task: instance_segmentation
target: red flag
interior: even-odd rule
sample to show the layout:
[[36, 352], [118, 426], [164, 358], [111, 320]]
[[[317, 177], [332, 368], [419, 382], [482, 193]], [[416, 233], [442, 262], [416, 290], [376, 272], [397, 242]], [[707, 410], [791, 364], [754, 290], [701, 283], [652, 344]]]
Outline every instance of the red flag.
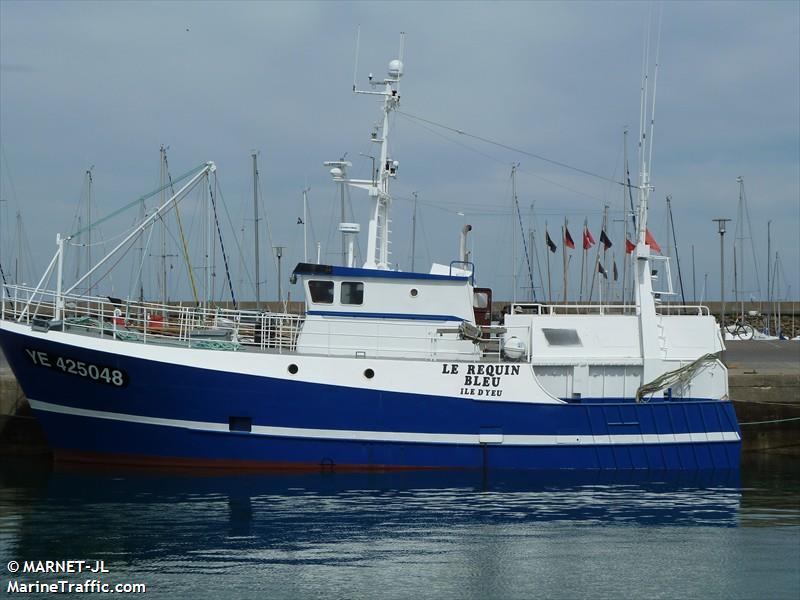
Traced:
[[583, 236], [583, 250], [587, 250], [595, 244], [595, 240], [588, 229], [588, 227], [584, 227]]
[[565, 230], [564, 243], [568, 248], [575, 249], [575, 245], [573, 240], [568, 229], [565, 226]]
[[632, 253], [635, 248], [636, 247], [634, 243], [629, 240], [631, 239], [626, 238], [625, 242], [626, 252], [628, 254]]
[[661, 249], [657, 242], [656, 242], [649, 229], [646, 229], [646, 236], [645, 243], [658, 253], [661, 253]]

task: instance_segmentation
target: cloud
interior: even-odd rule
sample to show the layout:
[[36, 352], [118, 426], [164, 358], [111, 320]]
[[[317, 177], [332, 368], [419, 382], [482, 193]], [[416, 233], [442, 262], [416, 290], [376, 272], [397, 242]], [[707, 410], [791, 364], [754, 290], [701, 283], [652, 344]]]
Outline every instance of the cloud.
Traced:
[[[375, 153], [368, 134], [381, 113], [372, 98], [351, 95], [356, 27], [361, 27], [358, 85], [365, 86], [368, 71], [380, 78], [398, 50], [399, 31], [407, 31], [401, 110], [611, 178], [622, 171], [622, 130], [629, 126], [628, 153], [635, 178], [644, 28], [651, 8], [644, 3], [414, 3], [103, 3], [99, 4], [2, 2], [0, 6], [0, 51], [3, 57], [0, 122], [5, 156], [0, 193], [9, 197], [11, 176], [17, 192], [2, 212], [0, 258], [9, 256], [13, 212], [18, 206], [37, 226], [28, 228], [39, 263], [45, 263], [56, 230], [63, 231], [75, 213], [86, 167], [94, 163], [98, 212], [110, 211], [158, 184], [158, 146], [170, 145], [170, 161], [176, 173], [213, 158], [239, 234], [250, 229], [250, 149], [258, 148], [265, 202], [274, 242], [289, 246], [286, 262], [299, 258], [296, 225], [302, 188], [309, 183], [316, 235], [328, 257], [338, 253], [336, 190], [321, 163], [347, 152], [355, 175], [368, 176], [370, 161], [358, 155]], [[671, 193], [683, 259], [691, 243], [709, 250], [698, 254], [698, 272], [710, 272], [710, 289], [718, 269], [717, 242], [710, 218], [736, 215], [737, 175], [744, 175], [758, 251], [765, 254], [766, 220], [773, 219], [773, 245], [780, 251], [794, 295], [800, 287], [800, 166], [800, 31], [800, 9], [795, 2], [664, 3], [654, 147], [654, 228], [662, 227], [664, 196]], [[475, 227], [474, 243], [479, 275], [498, 286], [496, 297], [510, 296], [510, 164], [519, 161], [518, 194], [525, 210], [535, 201], [539, 217], [531, 221], [539, 233], [566, 213], [577, 224], [586, 216], [596, 229], [605, 203], [620, 217], [623, 199], [619, 186], [397, 116], [393, 123], [392, 151], [402, 167], [394, 189], [404, 199], [419, 189], [430, 258], [445, 263], [454, 257], [461, 221], [453, 209], [460, 204]], [[395, 201], [394, 248], [401, 267], [409, 267], [410, 203]], [[354, 192], [351, 201], [359, 218], [367, 218], [368, 199]]]

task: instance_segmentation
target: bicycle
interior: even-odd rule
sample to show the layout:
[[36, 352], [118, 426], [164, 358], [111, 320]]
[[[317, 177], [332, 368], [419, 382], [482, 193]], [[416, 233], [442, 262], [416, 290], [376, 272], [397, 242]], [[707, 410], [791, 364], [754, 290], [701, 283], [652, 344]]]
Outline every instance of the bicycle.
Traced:
[[735, 340], [753, 340], [755, 329], [740, 316], [732, 323], [726, 324], [724, 328], [727, 333]]

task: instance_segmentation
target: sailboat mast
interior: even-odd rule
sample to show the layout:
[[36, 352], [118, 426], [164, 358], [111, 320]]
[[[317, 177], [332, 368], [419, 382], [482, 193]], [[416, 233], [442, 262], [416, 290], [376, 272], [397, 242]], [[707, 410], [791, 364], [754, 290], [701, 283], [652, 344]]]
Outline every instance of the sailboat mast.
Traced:
[[766, 319], [768, 330], [769, 328], [772, 309], [770, 302], [771, 300], [770, 274], [771, 268], [771, 220], [768, 220], [767, 227], [767, 303], [768, 318]]
[[308, 252], [307, 237], [308, 215], [308, 197], [307, 199], [308, 188], [304, 188], [302, 194], [303, 192], [303, 235], [304, 247], [303, 245], [304, 253], [304, 262], [308, 264]]
[[418, 192], [414, 191], [412, 195], [414, 197], [412, 217], [412, 229], [411, 252], [411, 273], [415, 272], [415, 258], [416, 236], [417, 203], [418, 199]]
[[666, 199], [667, 203], [669, 218], [669, 224], [672, 234], [672, 243], [675, 253], [676, 264], [678, 272], [678, 279], [681, 292], [682, 303], [685, 307], [686, 303], [685, 294], [682, 279], [682, 275], [681, 271], [677, 241], [671, 205], [671, 196], [668, 195]]
[[[139, 259], [138, 263], [137, 289], [139, 302], [141, 303], [144, 301], [143, 284], [143, 279], [144, 249], [144, 235], [139, 235], [138, 251]], [[139, 223], [143, 222], [145, 218], [145, 203], [144, 199], [141, 199], [139, 205]]]
[[[737, 215], [737, 223], [734, 253], [735, 266], [734, 271], [734, 287], [735, 299], [739, 301], [739, 284], [744, 284], [744, 255], [743, 251], [744, 241], [744, 226], [743, 203], [743, 178], [740, 176], [736, 178], [739, 185], [739, 193]], [[738, 245], [738, 253], [735, 246]], [[739, 270], [741, 276], [739, 278]], [[738, 254], [738, 261], [736, 260]]]
[[16, 216], [16, 234], [17, 244], [15, 264], [15, 271], [14, 278], [16, 286], [24, 282], [21, 281], [23, 267], [22, 244], [22, 227], [21, 212], [17, 209]]
[[256, 310], [260, 310], [260, 268], [259, 259], [260, 255], [259, 244], [259, 221], [258, 198], [258, 181], [257, 152], [252, 152], [253, 192], [254, 222], [254, 255], [255, 277], [255, 290]]
[[[528, 242], [532, 254], [535, 250], [534, 241], [534, 233], [533, 229], [528, 229]], [[534, 282], [531, 276], [531, 292], [529, 300], [533, 303], [535, 300], [535, 295]]]
[[[87, 183], [87, 207], [86, 211], [87, 217], [87, 242], [86, 247], [87, 265], [87, 269], [90, 269], [92, 265], [91, 251], [92, 239], [91, 235], [92, 229], [91, 213], [92, 195], [92, 185], [93, 181], [92, 177], [91, 168], [86, 171]], [[87, 278], [87, 293], [91, 293], [92, 284], [91, 283], [91, 278]]]
[[[551, 281], [550, 260], [550, 255], [552, 252], [548, 244], [548, 248], [546, 252], [547, 260], [547, 266], [548, 288], [548, 303], [552, 305], [552, 285]], [[549, 233], [547, 224], [547, 220], [545, 222], [546, 240], [549, 240]]]
[[[161, 278], [162, 306], [166, 306], [167, 302], [167, 291], [166, 242], [166, 225], [165, 216], [162, 214], [160, 219], [161, 223]], [[160, 175], [159, 184], [161, 189], [160, 194], [160, 205], [163, 205], [165, 201], [166, 183], [165, 153], [167, 153], [163, 144], [160, 148]]]
[[516, 303], [517, 284], [516, 271], [516, 233], [515, 235], [516, 225], [517, 196], [516, 189], [516, 165], [512, 165], [511, 175], [512, 185], [512, 231], [511, 241], [512, 247], [512, 301]]
[[567, 220], [565, 216], [564, 225], [562, 228], [562, 249], [563, 271], [563, 302], [566, 306], [567, 300], [567, 253], [566, 255], [567, 247], [566, 242]]

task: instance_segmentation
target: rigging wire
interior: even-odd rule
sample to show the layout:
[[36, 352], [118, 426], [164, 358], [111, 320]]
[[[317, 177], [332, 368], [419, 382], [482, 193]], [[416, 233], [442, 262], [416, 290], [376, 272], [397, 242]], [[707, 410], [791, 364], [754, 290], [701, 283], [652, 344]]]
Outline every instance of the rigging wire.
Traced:
[[[127, 204], [94, 222], [87, 225], [67, 236], [73, 238], [90, 229], [98, 226], [102, 223], [112, 218], [134, 206], [138, 206], [139, 203], [152, 197], [171, 186], [171, 182], [163, 185]], [[181, 175], [175, 179], [175, 183], [194, 175], [206, 167], [206, 163], [203, 164]]]
[[[499, 158], [495, 157], [466, 144], [462, 143], [451, 137], [437, 132], [433, 129], [419, 122], [409, 119], [410, 122], [441, 138], [454, 144], [476, 153], [502, 165], [507, 166], [508, 162]], [[523, 168], [519, 168], [518, 171], [524, 173], [549, 184], [596, 201], [603, 202], [603, 200], [593, 195], [570, 187]], [[612, 183], [620, 183], [615, 180], [611, 179]], [[399, 114], [406, 116], [404, 112]]]
[[[531, 262], [528, 250], [528, 245], [522, 220], [518, 199], [516, 192], [516, 184], [512, 182], [513, 188], [513, 192], [514, 210], [517, 214], [526, 260], [533, 298], [534, 301], [537, 301], [533, 274]], [[516, 178], [514, 172], [516, 168], [512, 169], [512, 178]]]
[[452, 127], [415, 115], [401, 111], [397, 111], [397, 113], [406, 117], [419, 121], [468, 137], [514, 152], [528, 156], [535, 159], [578, 172], [582, 174], [612, 183], [624, 186], [624, 183], [608, 177], [558, 161], [524, 150], [493, 140]]
[[[228, 207], [227, 202], [225, 201], [221, 186], [218, 185], [218, 194], [223, 209], [228, 220], [228, 224], [232, 231], [236, 231], [233, 225], [232, 219]], [[238, 238], [234, 235], [233, 237], [236, 243], [236, 245], [241, 257], [244, 257], [244, 252]], [[245, 263], [244, 267], [244, 271], [249, 283], [254, 284], [253, 279]], [[218, 182], [218, 177], [215, 173], [215, 178]]]
[[[185, 236], [179, 209], [177, 203], [175, 206], [175, 212], [181, 240], [184, 259], [189, 277], [195, 303], [199, 305], [199, 296], [196, 285], [190, 258], [188, 246]], [[165, 171], [170, 185], [170, 193], [174, 196], [175, 192], [172, 177], [169, 169], [167, 157], [165, 149], [164, 154]]]
[[[213, 214], [218, 236], [224, 264], [226, 277], [228, 283], [232, 301], [235, 309], [238, 309], [237, 303], [234, 291], [229, 268], [227, 254], [225, 250], [224, 243], [217, 213], [214, 190], [209, 182], [209, 191]], [[214, 187], [219, 188], [218, 182], [216, 176], [215, 177]]]

